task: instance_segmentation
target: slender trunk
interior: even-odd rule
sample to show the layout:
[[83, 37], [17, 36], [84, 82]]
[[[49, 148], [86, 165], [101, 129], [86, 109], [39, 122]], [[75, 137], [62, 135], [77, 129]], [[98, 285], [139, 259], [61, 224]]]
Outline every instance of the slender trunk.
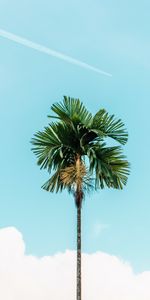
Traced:
[[81, 292], [82, 292], [81, 289], [81, 212], [83, 196], [82, 184], [84, 173], [85, 172], [84, 167], [81, 161], [81, 157], [78, 153], [76, 163], [76, 182], [77, 186], [75, 194], [75, 201], [77, 209], [77, 285], [76, 296], [76, 300], [81, 300], [82, 297]]
[[80, 205], [78, 206], [77, 207], [77, 285], [76, 298], [77, 300], [81, 300], [81, 205]]

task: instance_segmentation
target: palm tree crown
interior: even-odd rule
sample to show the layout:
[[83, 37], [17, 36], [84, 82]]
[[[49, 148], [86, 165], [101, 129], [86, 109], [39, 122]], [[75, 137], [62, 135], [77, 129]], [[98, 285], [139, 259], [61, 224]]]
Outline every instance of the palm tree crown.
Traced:
[[[129, 164], [122, 152], [122, 147], [127, 141], [128, 135], [123, 123], [120, 119], [116, 120], [114, 115], [109, 115], [104, 109], [100, 109], [94, 116], [88, 111], [80, 100], [68, 97], [64, 97], [63, 101], [52, 105], [51, 109], [55, 115], [47, 117], [55, 119], [42, 131], [37, 132], [31, 142], [34, 146], [33, 151], [38, 158], [37, 162], [40, 167], [48, 170], [51, 176], [47, 182], [41, 187], [50, 192], [56, 191], [57, 192], [67, 188], [69, 192], [74, 192], [77, 207], [84, 195], [84, 191], [92, 188], [97, 189], [106, 187], [118, 189], [122, 189], [124, 185], [126, 185], [129, 172]], [[107, 146], [106, 144], [107, 138], [111, 138], [118, 142], [121, 145], [113, 146]]]

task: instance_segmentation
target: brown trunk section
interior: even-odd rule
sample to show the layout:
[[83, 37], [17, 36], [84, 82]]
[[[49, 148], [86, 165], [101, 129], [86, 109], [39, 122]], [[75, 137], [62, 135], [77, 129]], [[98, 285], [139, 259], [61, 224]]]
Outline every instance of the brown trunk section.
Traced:
[[77, 276], [77, 285], [76, 296], [76, 300], [81, 300], [82, 297], [81, 292], [82, 292], [81, 287], [81, 210], [83, 197], [82, 184], [82, 177], [83, 175], [81, 169], [81, 158], [79, 154], [78, 153], [76, 162], [77, 180], [77, 188], [75, 194], [75, 201], [77, 209]]
[[77, 289], [76, 298], [77, 300], [81, 300], [81, 206], [80, 204], [77, 208]]

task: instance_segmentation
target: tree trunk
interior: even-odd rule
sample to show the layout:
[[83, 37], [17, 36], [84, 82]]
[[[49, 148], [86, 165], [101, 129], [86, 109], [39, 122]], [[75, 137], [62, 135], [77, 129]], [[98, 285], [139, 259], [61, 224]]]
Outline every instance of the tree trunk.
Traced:
[[76, 298], [77, 300], [81, 300], [81, 204], [77, 206], [77, 285]]

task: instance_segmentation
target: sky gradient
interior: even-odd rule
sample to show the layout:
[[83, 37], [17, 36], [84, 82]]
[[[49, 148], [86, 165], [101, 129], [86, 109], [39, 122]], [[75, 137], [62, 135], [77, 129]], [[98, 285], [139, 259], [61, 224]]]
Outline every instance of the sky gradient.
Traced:
[[52, 103], [62, 100], [63, 95], [80, 98], [93, 114], [100, 108], [104, 108], [123, 120], [129, 133], [129, 140], [124, 149], [128, 159], [131, 163], [131, 173], [127, 186], [123, 191], [105, 190], [87, 196], [83, 206], [83, 252], [88, 253], [94, 253], [100, 251], [120, 257], [124, 260], [130, 262], [135, 272], [142, 272], [150, 269], [150, 236], [149, 232], [150, 224], [150, 201], [149, 176], [150, 162], [149, 156], [150, 142], [149, 137], [150, 127], [149, 115], [150, 107], [150, 89], [149, 85], [150, 71], [150, 47], [149, 30], [150, 24], [149, 15], [150, 5], [149, 1], [129, 1], [123, 2], [113, 1], [72, 1], [66, 0], [53, 2], [45, 0], [37, 2], [33, 0], [21, 2], [17, 0], [11, 2], [7, 0], [0, 0], [0, 28], [50, 48], [112, 74], [112, 77], [108, 77], [33, 50], [0, 37], [0, 126], [1, 130], [0, 181], [0, 228], [13, 226], [23, 234], [26, 246], [26, 253], [38, 256], [51, 255], [69, 249], [73, 251], [76, 247], [76, 212], [73, 198], [65, 193], [56, 195], [47, 193], [40, 188], [49, 176], [45, 171], [41, 171], [36, 165], [36, 159], [31, 151], [30, 141], [36, 131], [41, 130], [49, 121], [47, 117]]

